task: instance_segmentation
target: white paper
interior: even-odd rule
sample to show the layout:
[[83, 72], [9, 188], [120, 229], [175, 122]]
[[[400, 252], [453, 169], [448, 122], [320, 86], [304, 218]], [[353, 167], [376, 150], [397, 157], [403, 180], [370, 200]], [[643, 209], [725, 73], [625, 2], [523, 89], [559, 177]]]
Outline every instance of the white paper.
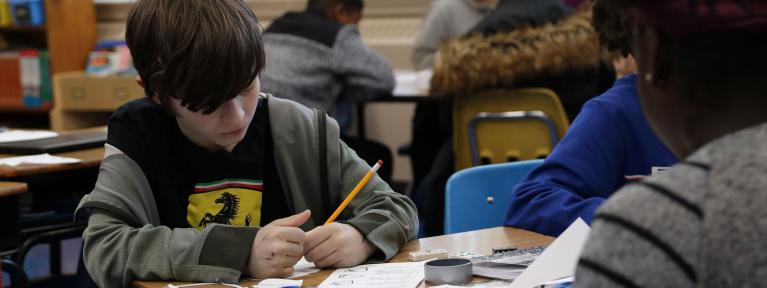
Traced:
[[403, 263], [394, 263], [378, 264], [360, 265], [355, 267], [338, 269], [331, 274], [327, 279], [320, 284], [319, 288], [347, 287], [362, 288], [372, 287], [379, 288], [405, 288], [418, 286], [424, 280], [424, 262], [407, 262]]
[[430, 82], [433, 74], [432, 70], [412, 71], [400, 70], [395, 72], [395, 87], [392, 93], [393, 96], [426, 96], [430, 87]]
[[578, 258], [590, 232], [590, 228], [582, 219], [578, 218], [532, 263], [527, 268], [521, 275], [512, 282], [510, 288], [531, 288], [546, 282], [574, 275]]
[[272, 288], [291, 287], [296, 286], [294, 287], [299, 287], [303, 284], [303, 280], [297, 280], [277, 279], [265, 279], [258, 284], [251, 287], [256, 288]]
[[55, 132], [49, 131], [35, 131], [13, 130], [4, 132], [0, 132], [0, 143], [12, 142], [41, 139], [57, 137], [59, 134]]
[[192, 287], [210, 285], [223, 285], [227, 287], [241, 288], [245, 288], [245, 287], [238, 285], [234, 284], [222, 283], [195, 283], [191, 284], [177, 285], [169, 284], [164, 287], [165, 288], [179, 288]]
[[[312, 262], [308, 262], [303, 256], [294, 266], [294, 273], [289, 276], [285, 278], [296, 278], [315, 273], [319, 272], [321, 269], [317, 268]], [[285, 285], [288, 286], [290, 285]]]
[[4, 158], [0, 158], [0, 165], [17, 166], [23, 164], [41, 164], [45, 165], [50, 164], [70, 164], [79, 163], [83, 161], [76, 158], [63, 157], [57, 156], [53, 156], [47, 153], [34, 155], [13, 157]]

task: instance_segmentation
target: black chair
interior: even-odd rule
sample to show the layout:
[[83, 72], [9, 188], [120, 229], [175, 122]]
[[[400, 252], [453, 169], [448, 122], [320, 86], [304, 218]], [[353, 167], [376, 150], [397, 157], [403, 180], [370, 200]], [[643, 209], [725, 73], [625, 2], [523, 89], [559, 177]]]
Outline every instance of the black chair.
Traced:
[[81, 237], [86, 225], [85, 223], [70, 223], [68, 224], [59, 224], [41, 227], [26, 229], [22, 231], [24, 241], [19, 249], [13, 257], [19, 267], [24, 267], [24, 263], [27, 259], [27, 255], [34, 247], [47, 244], [50, 248], [49, 258], [50, 268], [50, 276], [42, 279], [36, 279], [29, 282], [30, 287], [74, 287], [76, 278], [76, 275], [63, 275], [61, 267], [61, 241]]
[[29, 280], [21, 265], [19, 265], [15, 262], [9, 259], [0, 259], [0, 262], [2, 262], [2, 271], [9, 274], [11, 283], [10, 288], [29, 288], [30, 286]]

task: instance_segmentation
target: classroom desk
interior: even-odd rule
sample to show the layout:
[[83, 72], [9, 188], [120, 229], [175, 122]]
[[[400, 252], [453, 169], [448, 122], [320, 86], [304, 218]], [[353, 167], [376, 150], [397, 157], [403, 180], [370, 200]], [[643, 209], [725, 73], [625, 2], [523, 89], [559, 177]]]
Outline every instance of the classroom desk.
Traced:
[[[24, 164], [17, 166], [12, 166], [0, 165], [0, 178], [10, 178], [68, 171], [95, 167], [99, 166], [104, 154], [104, 147], [100, 147], [78, 150], [52, 154], [52, 155], [57, 156], [76, 158], [83, 161], [75, 164], [64, 164], [42, 165]], [[105, 130], [104, 126], [63, 132], [58, 132], [62, 134], [101, 130]], [[0, 154], [0, 158], [19, 156], [23, 155], [5, 154]]]
[[26, 192], [28, 187], [26, 183], [14, 182], [10, 182], [0, 181], [0, 198], [4, 197], [8, 197], [14, 195], [20, 194]]
[[[76, 158], [82, 160], [82, 162], [73, 164], [51, 164], [47, 165], [29, 164], [24, 164], [17, 166], [12, 166], [0, 165], [0, 178], [9, 178], [27, 176], [50, 173], [61, 172], [95, 167], [99, 166], [104, 155], [104, 148], [100, 147], [66, 152], [51, 154], [57, 156]], [[22, 155], [0, 154], [0, 158], [13, 157]]]
[[0, 181], [0, 219], [3, 219], [3, 232], [1, 237], [0, 235], [0, 252], [15, 248], [18, 244], [20, 240], [18, 216], [19, 211], [18, 204], [19, 195], [28, 191], [28, 187], [26, 183], [16, 182], [10, 182]]
[[[523, 248], [545, 245], [551, 244], [554, 238], [523, 230], [505, 227], [496, 227], [487, 229], [419, 239], [409, 242], [390, 262], [406, 262], [408, 252], [430, 249], [446, 249], [450, 252], [472, 252], [480, 254], [491, 254], [492, 248], [512, 245]], [[310, 287], [317, 286], [334, 271], [327, 269], [314, 274], [299, 278], [304, 280], [303, 287]], [[138, 281], [133, 283], [133, 288], [162, 288], [169, 282], [152, 282]], [[254, 280], [247, 280], [240, 285], [250, 287], [258, 282]], [[490, 280], [480, 277], [474, 277], [473, 283], [486, 282]], [[194, 286], [197, 287], [228, 287], [223, 285], [210, 285], [208, 286]], [[422, 282], [418, 287], [433, 287]], [[185, 283], [173, 283], [176, 285]]]
[[[74, 192], [81, 193], [91, 190], [95, 181], [96, 169], [100, 164], [104, 154], [104, 147], [100, 147], [57, 153], [52, 155], [79, 159], [83, 161], [75, 164], [54, 164], [48, 165], [26, 164], [15, 166], [0, 165], [0, 180], [22, 182], [25, 191], [30, 192], [24, 196], [34, 200], [31, 205], [33, 212], [44, 211], [55, 211], [65, 203], [73, 206], [77, 203], [62, 202], [59, 196]], [[0, 208], [1, 218], [13, 224], [2, 228], [6, 231], [12, 231], [8, 237], [3, 236], [0, 245], [0, 249], [5, 250], [18, 247], [23, 228], [20, 219], [19, 195], [15, 195], [9, 199], [2, 199], [3, 205], [9, 205]], [[53, 218], [37, 217], [35, 221], [29, 222], [24, 225], [46, 225], [50, 224]], [[105, 127], [96, 127], [59, 133], [63, 135], [68, 133], [85, 132], [105, 129]], [[11, 154], [0, 154], [0, 158], [22, 156]], [[71, 221], [71, 217], [59, 217]]]

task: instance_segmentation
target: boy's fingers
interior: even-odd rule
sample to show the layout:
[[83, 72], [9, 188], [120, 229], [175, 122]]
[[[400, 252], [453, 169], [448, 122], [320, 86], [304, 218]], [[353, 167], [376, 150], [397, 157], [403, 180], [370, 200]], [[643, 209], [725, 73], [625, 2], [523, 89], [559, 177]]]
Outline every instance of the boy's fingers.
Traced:
[[306, 239], [304, 243], [303, 243], [305, 254], [308, 253], [316, 247], [327, 240], [333, 235], [330, 228], [328, 230], [326, 226], [320, 226], [306, 233]]
[[283, 218], [272, 221], [269, 225], [289, 227], [298, 227], [305, 223], [310, 218], [311, 214], [310, 210], [306, 210], [302, 212], [285, 218]]
[[343, 247], [337, 247], [332, 241], [325, 241], [318, 245], [312, 249], [305, 253], [307, 260], [312, 261], [320, 260], [335, 252], [335, 251], [339, 249], [343, 249]]
[[303, 248], [301, 245], [289, 242], [279, 242], [274, 245], [273, 252], [276, 255], [282, 255], [292, 257], [301, 257], [303, 254]]
[[337, 259], [339, 254], [338, 251], [332, 251], [331, 253], [320, 259], [314, 262], [317, 267], [322, 268], [330, 267], [334, 265], [338, 262], [340, 262], [340, 259]]
[[271, 233], [273, 238], [298, 244], [303, 244], [307, 237], [307, 233], [298, 228], [292, 227], [274, 227], [274, 232]]

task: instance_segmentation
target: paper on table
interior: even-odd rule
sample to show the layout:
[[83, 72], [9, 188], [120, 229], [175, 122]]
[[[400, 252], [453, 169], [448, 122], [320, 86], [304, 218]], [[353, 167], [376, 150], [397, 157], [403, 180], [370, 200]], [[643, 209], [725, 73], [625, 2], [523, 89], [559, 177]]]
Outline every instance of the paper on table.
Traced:
[[303, 256], [294, 266], [294, 273], [289, 276], [285, 278], [296, 278], [315, 273], [319, 272], [321, 269], [317, 268], [312, 262], [308, 262]]
[[395, 87], [392, 93], [395, 96], [422, 96], [427, 94], [430, 86], [430, 82], [433, 73], [432, 70], [412, 71], [407, 71], [404, 70], [395, 72]]
[[0, 158], [0, 165], [17, 166], [24, 163], [25, 164], [70, 164], [79, 163], [83, 161], [76, 158], [63, 157], [57, 156], [53, 156], [47, 153], [34, 155], [13, 157], [4, 158]]
[[294, 287], [299, 287], [303, 284], [303, 280], [298, 280], [276, 279], [265, 279], [260, 282], [256, 285], [251, 286], [254, 288], [272, 288], [291, 287], [296, 286]]
[[578, 218], [532, 263], [527, 268], [521, 275], [512, 282], [510, 288], [530, 288], [545, 282], [566, 277], [573, 276], [574, 274], [578, 258], [590, 232], [590, 228], [582, 219]]
[[223, 285], [228, 287], [241, 288], [246, 288], [244, 287], [236, 284], [220, 283], [194, 283], [190, 284], [176, 285], [171, 284], [167, 284], [164, 288], [179, 288], [194, 287], [198, 286], [217, 285]]
[[355, 267], [338, 269], [331, 274], [327, 279], [320, 284], [319, 288], [344, 287], [364, 288], [368, 287], [385, 288], [392, 288], [415, 287], [424, 280], [424, 262], [406, 262], [404, 263], [394, 263], [378, 264], [360, 265]]
[[12, 142], [41, 139], [48, 138], [56, 137], [60, 134], [50, 131], [35, 131], [13, 130], [4, 132], [0, 132], [0, 143]]

